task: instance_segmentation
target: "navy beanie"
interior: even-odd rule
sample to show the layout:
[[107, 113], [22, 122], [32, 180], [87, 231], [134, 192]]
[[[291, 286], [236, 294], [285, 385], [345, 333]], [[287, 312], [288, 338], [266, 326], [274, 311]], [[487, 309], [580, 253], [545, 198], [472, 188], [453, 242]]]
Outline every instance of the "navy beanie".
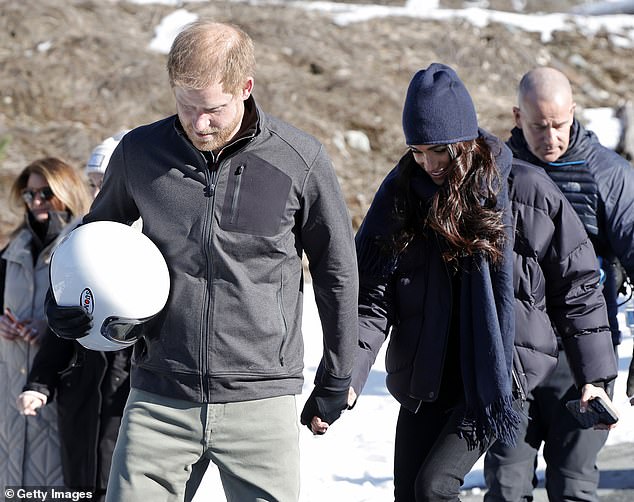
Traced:
[[440, 63], [433, 63], [426, 69], [418, 71], [410, 82], [404, 106], [402, 120], [405, 137], [407, 145], [449, 144], [476, 139], [478, 135], [478, 127], [476, 111], [472, 100], [466, 88], [453, 69]]

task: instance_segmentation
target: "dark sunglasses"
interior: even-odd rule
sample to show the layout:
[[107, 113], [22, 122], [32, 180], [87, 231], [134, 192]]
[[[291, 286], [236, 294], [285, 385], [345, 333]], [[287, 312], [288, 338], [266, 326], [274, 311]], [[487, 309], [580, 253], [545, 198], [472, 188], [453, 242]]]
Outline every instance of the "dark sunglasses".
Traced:
[[22, 191], [21, 195], [23, 200], [27, 204], [32, 204], [36, 197], [43, 201], [49, 201], [54, 197], [54, 193], [50, 187], [44, 187], [37, 190], [26, 189]]

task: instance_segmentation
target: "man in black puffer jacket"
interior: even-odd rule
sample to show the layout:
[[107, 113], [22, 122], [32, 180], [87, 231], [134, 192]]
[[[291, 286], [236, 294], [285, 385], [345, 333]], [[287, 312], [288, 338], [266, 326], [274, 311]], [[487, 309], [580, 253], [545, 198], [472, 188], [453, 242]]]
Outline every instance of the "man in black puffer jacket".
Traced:
[[[631, 277], [634, 271], [634, 183], [634, 169], [622, 158], [600, 144], [593, 133], [585, 130], [574, 117], [575, 106], [569, 81], [562, 73], [551, 68], [538, 68], [524, 75], [519, 87], [518, 104], [514, 109], [516, 126], [508, 143], [515, 156], [541, 167], [554, 181], [578, 214], [600, 260], [604, 277], [603, 292], [607, 306], [613, 345], [619, 344], [620, 334], [616, 318], [617, 306], [617, 259]], [[544, 453], [547, 463], [546, 484], [550, 500], [597, 500], [596, 492], [599, 476], [595, 458], [607, 438], [607, 431], [583, 430], [561, 410], [560, 405], [576, 392], [575, 380], [567, 367], [564, 351], [560, 351], [556, 372], [532, 392], [536, 404], [529, 410], [532, 428], [539, 432], [532, 444], [535, 454], [542, 440], [546, 442]], [[500, 488], [501, 479], [518, 475], [518, 466], [506, 453], [493, 451], [488, 457], [487, 480], [492, 491]], [[526, 473], [534, 480], [534, 465], [525, 465]], [[562, 348], [568, 353], [571, 349], [565, 343]], [[546, 281], [547, 292], [554, 286]], [[510, 497], [504, 500], [522, 500]], [[549, 413], [539, 412], [546, 409]]]
[[562, 73], [551, 68], [538, 68], [525, 75], [520, 84], [518, 99], [520, 104], [514, 110], [516, 124], [508, 143], [515, 157], [544, 168], [576, 210], [602, 263], [602, 269], [605, 274], [604, 292], [614, 344], [619, 344], [620, 334], [616, 316], [618, 308], [617, 300], [619, 261], [629, 277], [634, 277], [634, 170], [627, 160], [600, 144], [595, 134], [586, 130], [574, 117], [575, 106], [569, 81]]

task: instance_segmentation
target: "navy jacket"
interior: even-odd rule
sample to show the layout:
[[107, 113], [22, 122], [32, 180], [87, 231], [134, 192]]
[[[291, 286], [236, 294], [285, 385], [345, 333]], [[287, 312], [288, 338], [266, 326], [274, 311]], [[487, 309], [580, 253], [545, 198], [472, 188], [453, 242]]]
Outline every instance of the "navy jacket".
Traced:
[[[441, 386], [454, 300], [451, 275], [441, 256], [441, 242], [434, 232], [416, 236], [397, 259], [385, 252], [384, 243], [397, 232], [400, 223], [394, 216], [394, 201], [397, 181], [400, 171], [409, 163], [414, 162], [411, 153], [407, 153], [387, 176], [379, 189], [356, 237], [360, 276], [359, 313], [359, 347], [351, 384], [357, 393], [361, 392], [381, 345], [389, 334], [390, 338], [386, 359], [387, 386], [392, 395], [406, 408], [414, 412], [422, 401], [436, 401]], [[461, 294], [460, 309], [461, 329], [467, 326], [476, 331], [499, 330], [505, 346], [506, 368], [510, 383], [514, 318], [513, 307], [511, 249], [509, 244], [504, 265], [497, 270], [487, 270], [489, 297], [486, 293], [479, 298], [468, 297], [473, 291], [468, 285], [477, 274], [461, 257]], [[416, 197], [423, 201], [433, 195], [436, 187], [419, 168], [414, 173], [411, 183]], [[511, 154], [497, 139], [489, 136], [488, 140], [498, 155], [497, 161], [504, 184], [510, 169]], [[490, 318], [485, 319], [472, 310], [473, 302], [489, 303], [480, 311], [497, 312]], [[506, 187], [499, 194], [498, 203], [506, 209], [508, 203]], [[464, 385], [474, 383], [470, 377], [465, 377]], [[483, 347], [470, 348], [476, 352]], [[463, 352], [471, 349], [463, 347]]]

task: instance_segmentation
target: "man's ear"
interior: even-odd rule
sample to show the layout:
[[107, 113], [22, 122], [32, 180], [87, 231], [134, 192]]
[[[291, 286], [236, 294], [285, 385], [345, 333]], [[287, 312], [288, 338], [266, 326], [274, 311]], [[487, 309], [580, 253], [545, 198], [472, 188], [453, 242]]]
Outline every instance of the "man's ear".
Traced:
[[521, 125], [521, 113], [519, 107], [515, 106], [513, 108], [513, 114], [516, 127], [520, 129], [522, 128]]
[[242, 89], [241, 96], [242, 100], [245, 100], [249, 98], [253, 90], [254, 85], [254, 81], [253, 77], [249, 77], [245, 82]]

